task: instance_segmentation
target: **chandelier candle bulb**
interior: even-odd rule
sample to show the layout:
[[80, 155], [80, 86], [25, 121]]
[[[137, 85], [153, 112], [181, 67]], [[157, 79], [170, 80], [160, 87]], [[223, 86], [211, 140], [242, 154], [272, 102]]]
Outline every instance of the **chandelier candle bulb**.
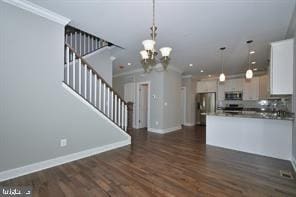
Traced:
[[253, 71], [250, 69], [248, 69], [246, 73], [246, 79], [252, 79], [253, 75]]

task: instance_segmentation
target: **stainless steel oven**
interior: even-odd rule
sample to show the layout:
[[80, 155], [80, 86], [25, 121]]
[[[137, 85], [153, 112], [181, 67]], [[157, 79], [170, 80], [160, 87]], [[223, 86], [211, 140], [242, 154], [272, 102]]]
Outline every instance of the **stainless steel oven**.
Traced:
[[225, 100], [242, 100], [243, 98], [243, 93], [240, 91], [233, 91], [231, 92], [225, 92]]

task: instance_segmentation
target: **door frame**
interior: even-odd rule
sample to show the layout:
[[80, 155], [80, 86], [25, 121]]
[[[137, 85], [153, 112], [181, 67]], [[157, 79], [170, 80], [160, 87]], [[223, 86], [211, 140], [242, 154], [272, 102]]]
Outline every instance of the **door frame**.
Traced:
[[147, 111], [147, 128], [150, 128], [150, 86], [151, 88], [150, 83], [151, 85], [150, 81], [147, 81], [143, 82], [138, 82], [136, 85], [136, 103], [137, 101], [136, 108], [136, 128], [140, 128], [139, 121], [139, 113], [140, 115], [139, 108], [140, 104], [139, 91], [140, 85], [144, 85], [147, 84], [148, 86], [148, 93], [147, 98], [148, 96], [147, 103], [148, 106], [146, 107], [148, 108]]
[[[182, 90], [183, 88], [185, 93], [184, 97], [184, 101], [183, 108], [184, 108], [183, 119], [184, 120], [182, 124], [181, 122], [182, 125], [186, 125], [186, 120], [187, 106], [187, 90], [185, 86], [182, 86], [181, 88], [181, 92], [182, 94]], [[180, 95], [181, 97], [181, 94]]]

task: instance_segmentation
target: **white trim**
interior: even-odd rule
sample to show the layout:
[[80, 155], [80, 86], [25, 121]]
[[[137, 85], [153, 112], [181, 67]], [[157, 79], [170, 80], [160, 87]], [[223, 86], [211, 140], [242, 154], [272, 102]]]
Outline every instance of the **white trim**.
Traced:
[[131, 138], [130, 135], [129, 135], [122, 129], [118, 126], [112, 121], [103, 114], [97, 109], [93, 106], [77, 93], [70, 88], [69, 86], [64, 83], [62, 83], [62, 86], [69, 92], [79, 100], [86, 105], [93, 111], [101, 117], [107, 121], [115, 128], [130, 139]]
[[182, 128], [181, 125], [178, 126], [170, 128], [162, 129], [150, 128], [146, 129], [150, 132], [159, 133], [159, 134], [163, 134], [171, 132], [178, 130], [180, 130]]
[[195, 126], [195, 123], [192, 123], [186, 122], [185, 121], [184, 126]]
[[21, 167], [1, 172], [0, 173], [0, 182], [18, 177], [46, 169], [60, 165], [77, 160], [87, 157], [88, 157], [107, 151], [125, 146], [131, 144], [131, 139], [127, 139], [127, 140], [117, 142], [99, 147], [94, 148], [75, 153], [74, 153], [67, 155], [48, 160], [35, 163]]
[[[185, 124], [186, 120], [187, 116], [186, 118], [187, 110], [187, 88], [184, 86], [182, 86], [181, 88], [181, 92], [182, 94], [182, 89], [186, 90], [185, 91], [184, 99], [184, 103], [183, 104], [181, 102], [181, 105], [183, 105], [184, 110], [183, 115], [183, 120], [182, 124]], [[180, 96], [182, 96], [181, 94]]]
[[149, 128], [151, 124], [150, 123], [150, 95], [151, 83], [150, 81], [147, 81], [143, 82], [138, 82], [136, 85], [136, 94], [135, 92], [136, 98], [136, 128], [139, 128], [139, 120], [138, 122], [139, 114], [139, 91], [138, 91], [140, 87], [140, 85], [147, 84], [148, 86], [148, 102], [147, 100], [148, 104], [147, 121], [147, 127]]
[[30, 12], [34, 14], [38, 15], [47, 19], [55, 22], [65, 26], [67, 24], [71, 21], [67, 18], [63, 16], [49, 10], [33, 3], [29, 1], [25, 0], [1, 0], [4, 2], [12, 5]]
[[291, 162], [295, 172], [296, 172], [296, 160], [292, 154], [291, 158]]

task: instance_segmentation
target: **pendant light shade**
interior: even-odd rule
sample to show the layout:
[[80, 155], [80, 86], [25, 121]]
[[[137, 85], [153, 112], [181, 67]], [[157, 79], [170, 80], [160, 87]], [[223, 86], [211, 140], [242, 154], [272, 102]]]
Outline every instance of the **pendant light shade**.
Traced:
[[253, 75], [253, 71], [250, 69], [249, 68], [246, 72], [246, 79], [252, 79]]
[[248, 46], [248, 70], [246, 72], [246, 79], [252, 79], [253, 77], [253, 72], [251, 68], [251, 55], [255, 53], [252, 49], [251, 51], [251, 43], [253, 43], [253, 40], [250, 40], [246, 41], [246, 42]]
[[154, 49], [155, 41], [153, 40], [145, 40], [141, 43], [144, 45], [144, 49], [147, 51], [152, 51]]
[[225, 74], [223, 73], [221, 73], [219, 77], [219, 81], [222, 82], [224, 82], [226, 78]]
[[160, 49], [159, 49], [163, 57], [168, 57], [170, 54], [172, 50], [172, 48], [168, 47], [164, 47]]
[[148, 52], [144, 50], [140, 51], [140, 52], [142, 59], [145, 59], [143, 60], [148, 59]]
[[226, 78], [226, 77], [223, 71], [224, 67], [223, 63], [224, 65], [224, 61], [223, 52], [226, 48], [227, 47], [222, 47], [220, 48], [221, 54], [221, 63], [222, 71], [219, 77], [219, 81], [222, 82], [224, 82]]

